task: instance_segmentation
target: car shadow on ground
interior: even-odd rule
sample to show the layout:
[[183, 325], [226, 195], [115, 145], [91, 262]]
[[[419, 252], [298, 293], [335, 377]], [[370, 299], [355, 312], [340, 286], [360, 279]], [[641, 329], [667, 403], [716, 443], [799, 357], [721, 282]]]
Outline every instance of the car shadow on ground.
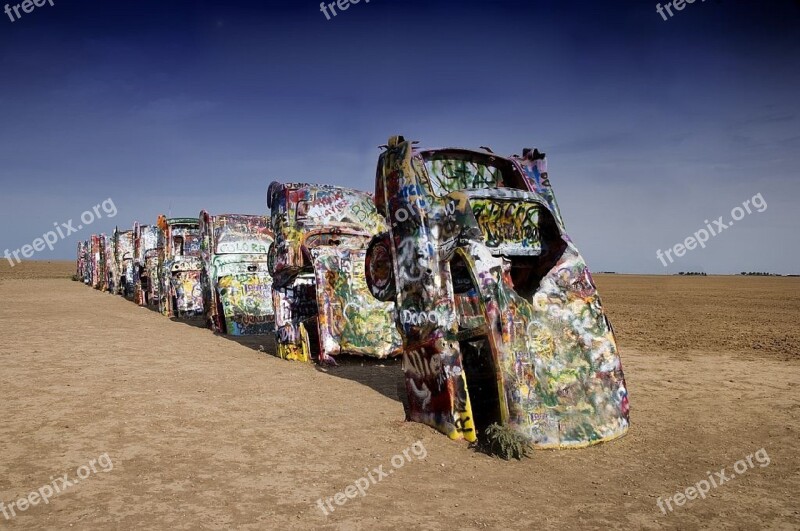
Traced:
[[[362, 384], [393, 400], [401, 403], [405, 406], [407, 402], [405, 386], [402, 370], [402, 357], [380, 359], [344, 354], [335, 357], [336, 366], [324, 366], [314, 363], [314, 368], [331, 376], [349, 380]], [[234, 336], [217, 334], [221, 337], [256, 351], [272, 356], [277, 356], [277, 345], [273, 334], [264, 334], [244, 336]], [[200, 317], [169, 318], [172, 322], [199, 328], [207, 328], [204, 317]], [[161, 314], [156, 307], [148, 306], [141, 306], [157, 313]]]
[[[405, 404], [405, 385], [401, 368], [402, 358], [398, 357], [389, 359], [378, 359], [342, 354], [335, 357], [336, 366], [323, 366], [313, 362], [314, 369], [331, 376], [353, 381], [370, 388], [391, 399]], [[219, 335], [226, 339], [269, 356], [277, 356], [277, 345], [274, 335], [269, 334], [261, 335], [239, 336]], [[286, 363], [303, 363], [292, 361], [286, 361]]]
[[332, 376], [357, 382], [370, 388], [395, 401], [405, 402], [405, 385], [402, 370], [402, 358], [398, 357], [386, 359], [377, 359], [343, 354], [335, 357], [337, 366], [322, 366], [315, 364], [316, 370], [323, 372]]
[[274, 335], [272, 334], [264, 334], [237, 336], [217, 334], [219, 336], [243, 346], [271, 356], [276, 356], [277, 348]]
[[[402, 358], [398, 357], [389, 359], [378, 359], [342, 354], [335, 357], [336, 366], [323, 366], [315, 362], [313, 364], [314, 369], [331, 376], [353, 381], [370, 388], [391, 399], [405, 404], [405, 385], [401, 368]], [[262, 335], [240, 336], [220, 335], [228, 340], [270, 356], [277, 356], [277, 345], [274, 335], [270, 334]], [[303, 363], [292, 361], [286, 361], [286, 363]]]
[[[171, 322], [183, 324], [197, 328], [207, 328], [205, 317], [201, 315], [193, 316], [177, 317], [168, 317]], [[147, 306], [138, 306], [147, 309], [157, 314], [162, 315], [157, 306], [145, 305]], [[135, 304], [137, 304], [131, 299], [127, 298], [125, 299]]]

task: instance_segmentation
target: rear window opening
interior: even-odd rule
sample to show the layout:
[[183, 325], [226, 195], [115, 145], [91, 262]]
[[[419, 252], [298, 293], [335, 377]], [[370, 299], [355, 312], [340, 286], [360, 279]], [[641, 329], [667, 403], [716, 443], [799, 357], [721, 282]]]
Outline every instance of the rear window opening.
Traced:
[[441, 197], [453, 192], [463, 190], [509, 188], [528, 191], [528, 188], [523, 178], [508, 160], [478, 153], [431, 152], [422, 154], [427, 174], [434, 194]]

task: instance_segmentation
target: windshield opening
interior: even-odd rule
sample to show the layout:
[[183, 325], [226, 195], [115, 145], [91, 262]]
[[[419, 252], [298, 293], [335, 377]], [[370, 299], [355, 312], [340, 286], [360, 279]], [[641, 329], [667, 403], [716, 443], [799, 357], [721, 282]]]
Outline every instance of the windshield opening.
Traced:
[[199, 228], [195, 226], [172, 226], [172, 252], [173, 256], [199, 256], [200, 247]]

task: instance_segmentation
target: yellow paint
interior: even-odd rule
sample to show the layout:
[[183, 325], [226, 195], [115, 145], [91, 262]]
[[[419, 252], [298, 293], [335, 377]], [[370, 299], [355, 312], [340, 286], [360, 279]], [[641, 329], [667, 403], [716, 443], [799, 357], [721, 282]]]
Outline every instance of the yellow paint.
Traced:
[[307, 362], [311, 360], [307, 353], [307, 349], [306, 349], [294, 344], [277, 344], [277, 349], [278, 357], [285, 360]]

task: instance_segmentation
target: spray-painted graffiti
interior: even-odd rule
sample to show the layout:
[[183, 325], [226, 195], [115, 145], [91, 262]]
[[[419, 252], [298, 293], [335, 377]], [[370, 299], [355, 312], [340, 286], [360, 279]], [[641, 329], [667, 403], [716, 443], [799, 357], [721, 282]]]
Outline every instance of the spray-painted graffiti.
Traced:
[[431, 324], [440, 327], [445, 327], [449, 326], [453, 319], [453, 315], [443, 315], [439, 310], [423, 311], [418, 311], [411, 309], [406, 309], [401, 312], [401, 324], [409, 324], [417, 326]]
[[411, 418], [440, 428], [452, 438], [460, 438], [465, 436], [474, 435], [475, 428], [468, 405], [469, 400], [461, 376], [460, 360], [454, 358], [434, 342], [427, 345], [420, 345], [403, 353], [403, 368], [406, 378], [406, 388], [409, 399]]
[[116, 269], [115, 282], [116, 287], [115, 292], [129, 298], [133, 297], [135, 289], [134, 284], [135, 230], [121, 231], [116, 227], [114, 234], [114, 248]]
[[[364, 276], [364, 266], [365, 250], [339, 247], [319, 247], [310, 249], [315, 268], [316, 294], [319, 311], [319, 336], [321, 348], [327, 357], [343, 352], [383, 358], [399, 353], [400, 337], [394, 325], [393, 310], [390, 304], [379, 301], [370, 295]], [[362, 245], [366, 245], [369, 239], [363, 238]]]
[[386, 226], [384, 220], [377, 214], [372, 198], [366, 193], [333, 186], [304, 184], [283, 184], [275, 182], [269, 186], [268, 203], [276, 233], [276, 242], [269, 256], [274, 280], [274, 302], [276, 309], [276, 334], [279, 356], [288, 359], [307, 361], [314, 359], [331, 364], [335, 355], [343, 352], [381, 358], [398, 354], [400, 350], [400, 337], [394, 325], [394, 304], [379, 301], [369, 294], [364, 275], [365, 249], [370, 237]]
[[83, 240], [78, 242], [77, 249], [76, 274], [76, 279], [86, 284], [91, 284], [91, 246], [89, 240]]
[[272, 333], [274, 329], [274, 313], [271, 290], [272, 280], [268, 270], [267, 253], [273, 241], [272, 231], [265, 216], [235, 214], [212, 216], [203, 210], [200, 214], [200, 256], [202, 263], [200, 278], [203, 311], [211, 327], [218, 332], [236, 336]]
[[104, 255], [106, 263], [105, 268], [106, 273], [105, 288], [108, 291], [113, 294], [117, 294], [118, 278], [118, 269], [115, 258], [115, 252], [114, 237], [106, 237]]
[[141, 225], [135, 222], [134, 227], [134, 301], [141, 306], [156, 306], [158, 302], [158, 263], [163, 244], [163, 234], [157, 225]]
[[530, 254], [539, 254], [541, 250], [539, 231], [539, 212], [541, 208], [537, 203], [527, 203], [515, 201], [501, 201], [490, 199], [472, 197], [470, 203], [476, 220], [483, 233], [485, 244], [497, 254], [504, 254], [515, 251], [526, 250]]
[[105, 256], [106, 248], [106, 237], [104, 234], [96, 235], [91, 235], [90, 252], [90, 267], [91, 273], [90, 275], [92, 287], [99, 290], [103, 290], [107, 289], [106, 260]]
[[165, 315], [179, 317], [203, 314], [203, 299], [201, 281], [202, 262], [200, 258], [200, 237], [199, 220], [195, 218], [171, 218], [161, 215], [158, 219], [158, 226], [163, 234], [163, 248], [159, 257], [158, 278], [159, 292], [158, 296], [159, 310]]
[[458, 149], [419, 151], [401, 137], [393, 137], [379, 161], [375, 203], [389, 222], [389, 230], [373, 239], [367, 258], [367, 281], [374, 296], [398, 302], [397, 321], [405, 339], [404, 369], [412, 419], [433, 426], [452, 437], [476, 441], [493, 422], [510, 426], [539, 447], [571, 447], [584, 446], [623, 435], [628, 429], [628, 399], [622, 368], [613, 333], [604, 314], [587, 266], [567, 235], [547, 176], [544, 154], [526, 149], [522, 157], [500, 157], [493, 153]]
[[265, 263], [259, 273], [226, 274], [219, 277], [217, 287], [226, 329], [230, 335], [264, 334], [273, 332], [274, 322], [274, 314], [272, 303], [270, 278]]

